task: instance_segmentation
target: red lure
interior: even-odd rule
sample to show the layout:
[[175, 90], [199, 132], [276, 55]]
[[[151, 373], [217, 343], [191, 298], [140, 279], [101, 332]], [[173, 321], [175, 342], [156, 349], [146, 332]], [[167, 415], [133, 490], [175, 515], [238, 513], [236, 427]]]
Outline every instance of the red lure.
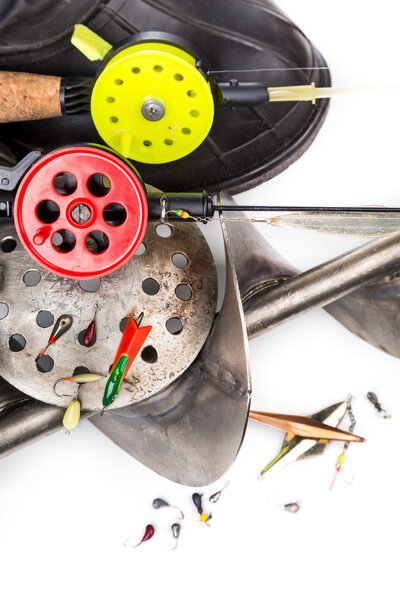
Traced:
[[147, 541], [152, 538], [155, 532], [153, 525], [149, 524], [146, 527], [145, 532], [140, 542], [134, 546], [130, 546], [131, 545], [127, 544], [128, 540], [126, 540], [125, 545], [128, 546], [135, 548], [136, 547], [140, 546], [143, 542]]
[[83, 345], [86, 347], [90, 347], [95, 343], [96, 337], [96, 323], [97, 305], [95, 311], [92, 321], [89, 324], [84, 334], [83, 339]]
[[85, 332], [83, 340], [83, 343], [85, 347], [91, 347], [94, 343], [96, 335], [96, 326], [95, 319], [93, 319], [88, 326]]

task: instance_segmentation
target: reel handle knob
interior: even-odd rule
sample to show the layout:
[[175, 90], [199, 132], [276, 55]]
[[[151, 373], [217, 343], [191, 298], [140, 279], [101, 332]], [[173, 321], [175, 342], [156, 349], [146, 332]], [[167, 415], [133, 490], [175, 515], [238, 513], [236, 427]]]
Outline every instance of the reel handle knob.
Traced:
[[42, 245], [46, 240], [49, 236], [49, 232], [43, 229], [39, 228], [35, 234], [33, 238], [33, 243], [36, 245]]

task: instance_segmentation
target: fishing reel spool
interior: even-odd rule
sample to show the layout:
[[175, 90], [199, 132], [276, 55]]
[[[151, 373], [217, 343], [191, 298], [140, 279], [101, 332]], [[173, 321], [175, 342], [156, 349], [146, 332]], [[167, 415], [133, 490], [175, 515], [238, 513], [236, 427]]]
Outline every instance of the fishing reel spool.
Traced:
[[131, 37], [115, 49], [107, 42], [84, 26], [76, 24], [71, 41], [91, 61], [102, 61], [95, 78], [64, 78], [24, 73], [0, 72], [0, 123], [55, 117], [81, 115], [90, 113], [98, 133], [109, 146], [124, 156], [145, 164], [158, 164], [169, 163], [188, 156], [201, 145], [209, 133], [214, 121], [215, 107], [254, 108], [270, 102], [286, 102], [311, 101], [314, 105], [316, 98], [329, 98], [333, 93], [330, 88], [316, 88], [314, 83], [298, 86], [268, 87], [263, 83], [236, 80], [217, 82], [211, 77], [197, 51], [190, 48], [190, 43], [174, 35], [162, 32], [145, 32]]
[[[148, 217], [146, 193], [139, 176], [133, 167], [114, 153], [104, 148], [93, 146], [77, 146], [56, 150], [41, 158], [28, 171], [18, 187], [13, 208], [15, 224], [19, 239], [30, 256], [42, 267], [62, 277], [73, 279], [90, 279], [104, 276], [123, 266], [137, 251], [146, 232]], [[108, 215], [116, 210], [118, 214], [117, 220]]]
[[205, 191], [198, 193], [162, 193], [153, 188], [148, 192], [137, 171], [130, 162], [108, 148], [94, 145], [81, 145], [58, 149], [44, 156], [38, 151], [33, 151], [14, 167], [0, 167], [0, 218], [13, 218], [19, 239], [30, 256], [42, 267], [58, 276], [73, 279], [91, 279], [105, 276], [119, 269], [133, 257], [142, 243], [149, 221], [179, 221], [193, 215], [194, 220], [210, 219], [216, 209], [209, 194]]
[[[190, 43], [176, 36], [161, 32], [147, 32], [133, 36], [114, 49], [104, 40], [82, 25], [76, 25], [71, 42], [91, 60], [102, 60], [91, 94], [90, 107], [93, 120], [99, 134], [108, 145], [123, 155], [143, 163], [167, 163], [188, 155], [202, 143], [210, 131], [214, 116], [214, 101], [210, 80], [196, 51], [190, 49]], [[68, 94], [62, 110], [68, 115]]]
[[[328, 98], [332, 95], [331, 88], [316, 88], [314, 82], [302, 86], [267, 87], [265, 83], [241, 81], [234, 79], [217, 83], [210, 75], [197, 51], [191, 48], [191, 44], [180, 37], [163, 32], [145, 32], [131, 37], [114, 49], [109, 43], [86, 27], [78, 23], [70, 41], [90, 60], [103, 60], [94, 82], [90, 97], [90, 109], [94, 124], [99, 134], [108, 145], [125, 156], [140, 162], [150, 164], [172, 162], [188, 155], [201, 145], [207, 136], [213, 124], [215, 107], [256, 107], [269, 102], [286, 102], [311, 101], [314, 105], [317, 98]], [[61, 82], [61, 109], [64, 114], [75, 114], [81, 102], [83, 109], [89, 93], [84, 82], [77, 80], [76, 91], [68, 92], [68, 82]], [[72, 96], [72, 112], [68, 108]]]
[[[324, 88], [316, 88], [314, 84], [284, 87], [270, 87], [258, 82], [242, 82], [236, 79], [218, 83], [213, 80], [196, 50], [190, 49], [191, 44], [180, 37], [163, 32], [145, 32], [131, 37], [115, 49], [103, 39], [83, 25], [76, 25], [71, 41], [89, 60], [102, 60], [90, 96], [90, 109], [94, 124], [99, 134], [108, 145], [125, 156], [146, 164], [167, 163], [185, 157], [198, 148], [207, 136], [213, 124], [215, 107], [256, 107], [267, 102], [311, 101], [314, 105], [317, 97], [326, 97]], [[69, 86], [68, 82], [61, 82], [61, 107], [64, 114], [75, 114], [80, 105], [85, 109], [88, 93], [84, 83], [78, 81]]]

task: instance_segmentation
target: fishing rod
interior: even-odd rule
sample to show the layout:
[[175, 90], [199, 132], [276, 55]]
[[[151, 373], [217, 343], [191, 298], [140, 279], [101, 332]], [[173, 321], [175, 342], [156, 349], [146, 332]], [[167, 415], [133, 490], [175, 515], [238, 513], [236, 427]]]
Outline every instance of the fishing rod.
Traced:
[[273, 87], [257, 81], [250, 82], [232, 78], [227, 81], [217, 81], [212, 74], [223, 73], [210, 71], [206, 61], [192, 44], [183, 38], [166, 32], [148, 31], [133, 35], [114, 47], [82, 24], [77, 24], [70, 42], [90, 60], [99, 63], [96, 77], [76, 77], [68, 78], [22, 73], [0, 72], [0, 123], [38, 119], [68, 115], [90, 114], [100, 136], [107, 145], [124, 156], [146, 164], [158, 164], [171, 162], [187, 156], [202, 144], [212, 128], [215, 111], [225, 108], [257, 107], [269, 102], [310, 102], [315, 104], [317, 100], [362, 93], [400, 90], [400, 86], [347, 88], [318, 87], [312, 82], [306, 85]]
[[335, 207], [317, 206], [272, 206], [242, 205], [220, 205], [213, 205], [214, 212], [233, 212], [237, 211], [258, 212], [291, 212], [295, 211], [304, 212], [333, 213], [339, 212], [342, 213], [359, 213], [364, 214], [365, 212], [372, 213], [381, 213], [385, 214], [389, 212], [396, 213], [400, 213], [400, 208], [377, 207], [369, 207], [357, 206], [349, 207], [339, 206]]
[[[335, 219], [339, 215], [362, 218], [368, 222], [368, 227], [374, 226], [373, 215], [379, 220], [379, 227], [388, 233], [400, 228], [400, 208], [370, 207], [320, 207], [221, 205], [219, 195], [213, 196], [206, 191], [185, 193], [163, 192], [146, 187], [139, 173], [129, 161], [109, 148], [89, 144], [61, 148], [45, 154], [38, 151], [31, 152], [15, 166], [0, 168], [0, 218], [13, 219], [20, 242], [33, 259], [44, 268], [60, 276], [75, 279], [88, 279], [101, 277], [117, 270], [135, 255], [142, 243], [149, 220], [173, 225], [176, 221], [209, 223], [217, 214], [220, 220], [230, 220], [229, 214], [233, 212], [232, 221], [259, 221], [274, 225], [274, 218], [256, 219], [243, 216], [237, 217], [235, 213], [252, 212], [280, 212], [295, 211], [296, 216], [330, 213]], [[11, 251], [6, 245], [16, 247], [16, 241], [5, 240], [0, 246], [3, 251]]]

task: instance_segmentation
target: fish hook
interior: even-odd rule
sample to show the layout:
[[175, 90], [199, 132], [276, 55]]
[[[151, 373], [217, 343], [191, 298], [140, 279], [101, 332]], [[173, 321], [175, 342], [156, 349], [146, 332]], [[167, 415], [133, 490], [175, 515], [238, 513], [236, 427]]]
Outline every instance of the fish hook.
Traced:
[[340, 469], [339, 474], [344, 482], [348, 485], [352, 485], [354, 481], [354, 475], [353, 473], [350, 480], [349, 480], [344, 476], [341, 470]]
[[59, 394], [56, 389], [57, 384], [62, 381], [64, 381], [67, 379], [63, 377], [57, 379], [53, 385], [53, 391], [57, 397], [68, 397], [72, 395], [70, 394]]

